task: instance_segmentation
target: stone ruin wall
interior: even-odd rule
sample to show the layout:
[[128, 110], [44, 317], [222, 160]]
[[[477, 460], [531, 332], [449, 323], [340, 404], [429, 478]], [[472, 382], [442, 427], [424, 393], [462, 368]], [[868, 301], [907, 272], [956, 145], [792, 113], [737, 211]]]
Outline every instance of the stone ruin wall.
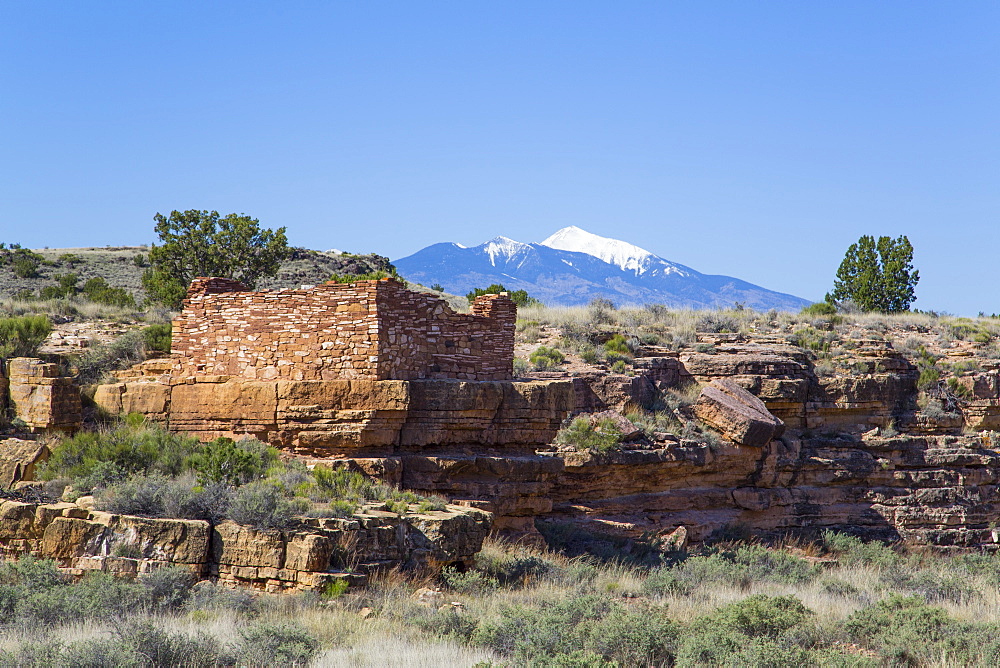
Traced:
[[178, 376], [233, 376], [251, 380], [292, 380], [301, 381], [346, 379], [409, 380], [432, 378], [492, 381], [511, 380], [516, 307], [506, 295], [486, 295], [473, 302], [471, 315], [455, 313], [442, 299], [408, 290], [396, 280], [360, 281], [348, 284], [329, 283], [310, 289], [252, 292], [235, 280], [200, 277], [192, 282], [182, 313], [173, 321], [173, 352], [180, 364]]
[[426, 294], [411, 291], [394, 281], [380, 281], [378, 287], [379, 379], [408, 379], [512, 380], [513, 374], [514, 341], [516, 305], [504, 295], [482, 295], [471, 304], [471, 314], [456, 313], [441, 300]]

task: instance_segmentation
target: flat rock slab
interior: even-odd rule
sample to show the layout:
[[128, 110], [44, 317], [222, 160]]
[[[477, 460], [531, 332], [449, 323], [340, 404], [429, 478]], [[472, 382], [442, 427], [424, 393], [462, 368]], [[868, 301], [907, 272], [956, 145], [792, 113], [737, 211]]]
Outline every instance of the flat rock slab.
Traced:
[[717, 379], [704, 387], [694, 407], [695, 414], [699, 419], [720, 432], [728, 439], [739, 445], [761, 447], [784, 432], [784, 423], [768, 411], [767, 407], [760, 399], [730, 380], [726, 379]]

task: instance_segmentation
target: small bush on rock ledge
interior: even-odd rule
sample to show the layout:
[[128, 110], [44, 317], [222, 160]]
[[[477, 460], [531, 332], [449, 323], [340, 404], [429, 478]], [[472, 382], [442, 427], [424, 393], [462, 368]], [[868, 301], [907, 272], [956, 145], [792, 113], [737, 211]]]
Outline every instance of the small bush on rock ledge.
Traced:
[[587, 417], [578, 417], [567, 427], [561, 430], [556, 437], [556, 443], [564, 445], [572, 445], [579, 451], [607, 452], [617, 447], [621, 439], [621, 434], [616, 428], [613, 420], [604, 420], [594, 428]]
[[545, 346], [539, 346], [529, 357], [529, 362], [533, 365], [536, 370], [542, 371], [552, 369], [562, 364], [565, 360], [565, 355], [558, 349]]
[[44, 480], [71, 486], [74, 494], [93, 493], [99, 509], [120, 514], [168, 518], [201, 519], [215, 523], [227, 519], [261, 528], [283, 528], [291, 525], [295, 517], [349, 517], [364, 503], [385, 502], [389, 511], [404, 514], [414, 509], [419, 513], [443, 509], [446, 502], [394, 489], [352, 471], [318, 466], [311, 470], [298, 460], [281, 461], [277, 450], [255, 439], [234, 440], [222, 437], [206, 444], [187, 436], [170, 433], [136, 415], [129, 415], [115, 430], [81, 433], [52, 448], [52, 455], [41, 471]]

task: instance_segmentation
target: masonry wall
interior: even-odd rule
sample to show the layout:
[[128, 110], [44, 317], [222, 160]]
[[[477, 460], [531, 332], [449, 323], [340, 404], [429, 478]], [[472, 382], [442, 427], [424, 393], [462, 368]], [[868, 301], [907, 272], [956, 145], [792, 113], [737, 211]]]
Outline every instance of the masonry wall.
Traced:
[[202, 277], [192, 282], [182, 313], [174, 320], [172, 352], [179, 358], [181, 376], [231, 376], [261, 380], [283, 379], [294, 380], [455, 378], [469, 380], [511, 380], [516, 306], [505, 296], [492, 295], [476, 300], [472, 314], [457, 314], [438, 298], [408, 290], [394, 280], [364, 281], [348, 284], [328, 284], [301, 290], [252, 292], [235, 280]]
[[473, 302], [471, 315], [456, 313], [441, 300], [430, 295], [409, 291], [393, 280], [380, 283], [378, 290], [378, 312], [380, 344], [379, 364], [383, 379], [419, 379], [510, 380], [512, 376], [516, 306], [509, 298], [499, 295], [485, 295]]

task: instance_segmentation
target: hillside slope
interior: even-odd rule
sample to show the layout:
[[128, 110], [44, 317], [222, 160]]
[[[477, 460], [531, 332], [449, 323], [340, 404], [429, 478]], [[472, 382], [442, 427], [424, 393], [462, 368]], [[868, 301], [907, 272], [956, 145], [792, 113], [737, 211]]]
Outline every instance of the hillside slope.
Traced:
[[[148, 246], [121, 247], [66, 248], [58, 249], [35, 249], [44, 259], [36, 278], [18, 278], [10, 266], [0, 266], [0, 298], [12, 298], [26, 290], [36, 295], [45, 286], [57, 284], [55, 276], [73, 273], [79, 277], [79, 286], [94, 277], [102, 277], [112, 286], [127, 289], [140, 304], [146, 296], [141, 284], [142, 273], [148, 268]], [[313, 285], [324, 282], [334, 274], [364, 273], [389, 269], [389, 259], [375, 254], [355, 255], [347, 253], [335, 254], [296, 248], [289, 259], [283, 263], [276, 277], [262, 281], [258, 287], [262, 289], [295, 288], [305, 284]]]

